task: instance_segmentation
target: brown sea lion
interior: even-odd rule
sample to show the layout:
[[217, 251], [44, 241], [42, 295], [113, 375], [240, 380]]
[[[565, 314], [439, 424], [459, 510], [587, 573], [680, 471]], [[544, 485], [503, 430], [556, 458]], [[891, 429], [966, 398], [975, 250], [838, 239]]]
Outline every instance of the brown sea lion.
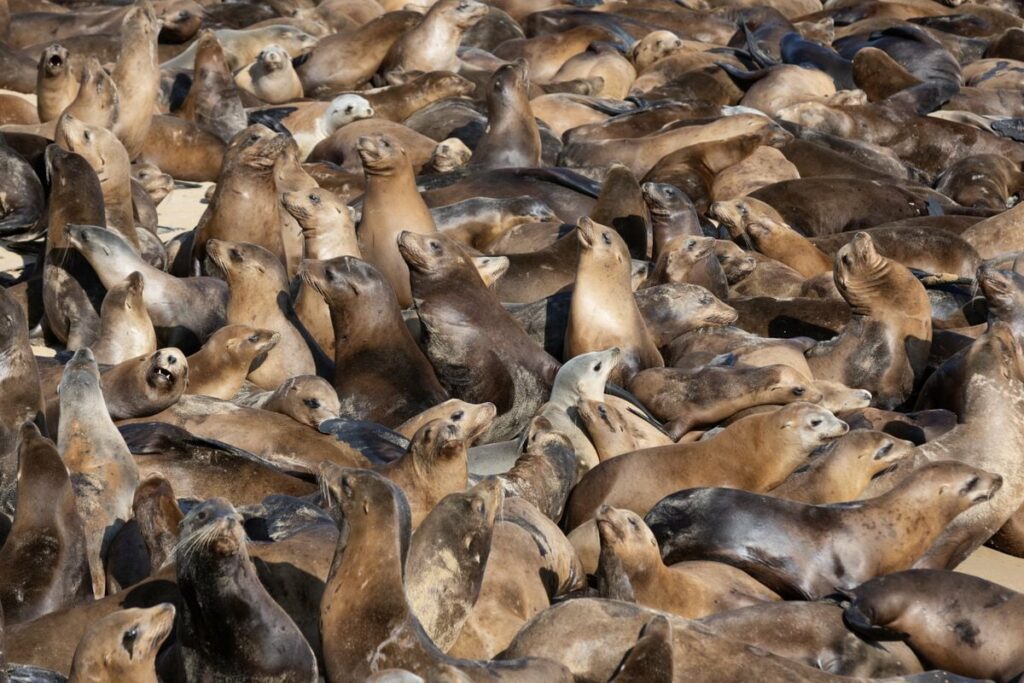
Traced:
[[525, 62], [520, 61], [513, 64], [502, 66], [493, 73], [487, 88], [488, 127], [474, 149], [469, 165], [483, 168], [534, 167], [541, 165], [541, 137], [527, 95], [529, 84]]
[[256, 61], [235, 74], [235, 83], [241, 89], [270, 104], [281, 104], [301, 98], [303, 94], [302, 85], [292, 65], [292, 59], [285, 49], [277, 45], [268, 45], [257, 57]]
[[964, 158], [954, 164], [939, 177], [936, 189], [960, 204], [965, 206], [989, 208], [1000, 211], [1010, 207], [1016, 197], [1018, 202], [1024, 186], [1024, 175], [1020, 171], [1020, 167], [1001, 155], [991, 154], [983, 154]]
[[141, 153], [148, 134], [153, 113], [153, 105], [159, 92], [160, 72], [157, 56], [157, 44], [159, 21], [152, 6], [147, 0], [131, 8], [125, 15], [121, 30], [121, 49], [117, 62], [111, 75], [118, 91], [118, 117], [113, 131], [122, 142], [131, 160], [137, 158]]
[[76, 648], [68, 681], [109, 680], [130, 680], [142, 683], [154, 683], [158, 680], [156, 670], [157, 654], [174, 627], [175, 608], [172, 604], [165, 603], [148, 608], [131, 608], [115, 612], [99, 620], [88, 629]]
[[43, 403], [38, 365], [29, 340], [28, 327], [24, 311], [11, 294], [5, 290], [0, 293], [0, 391], [4, 397], [0, 404], [0, 499], [9, 499], [16, 484], [17, 464], [15, 457], [19, 443], [18, 431], [21, 425], [27, 421], [35, 422], [39, 427], [45, 427], [43, 416]]
[[228, 324], [214, 332], [198, 351], [188, 357], [189, 381], [185, 393], [209, 396], [226, 400], [237, 394], [249, 372], [253, 362], [276, 345], [281, 335], [270, 330], [258, 329], [245, 325], [232, 325]]
[[225, 143], [215, 136], [201, 129], [195, 123], [173, 116], [153, 116], [149, 133], [146, 139], [139, 159], [151, 162], [176, 179], [188, 181], [203, 182], [217, 181], [225, 152]]
[[134, 271], [126, 279], [108, 292], [104, 299], [101, 311], [101, 322], [100, 335], [92, 349], [97, 362], [101, 364], [116, 364], [128, 359], [155, 351], [157, 347], [156, 334], [151, 320], [144, 304], [144, 281], [141, 273]]
[[448, 71], [457, 72], [460, 62], [456, 52], [464, 31], [474, 25], [485, 16], [488, 10], [486, 5], [475, 0], [441, 0], [432, 6], [418, 25], [405, 33], [392, 45], [381, 66], [381, 71], [385, 76], [392, 72], [413, 72]]
[[79, 82], [78, 65], [72, 65], [69, 51], [58, 43], [54, 43], [43, 51], [39, 59], [36, 92], [39, 121], [45, 122], [57, 119], [67, 106], [73, 102], [78, 92]]
[[246, 127], [246, 117], [235, 82], [227, 65], [224, 52], [213, 31], [204, 31], [197, 42], [197, 47], [193, 79], [187, 95], [178, 112], [184, 118], [195, 122], [199, 128], [214, 135], [226, 143], [231, 143], [234, 137]]
[[614, 404], [583, 400], [576, 406], [577, 412], [596, 451], [601, 462], [623, 454], [648, 448], [669, 445], [673, 442], [670, 436], [640, 415], [630, 414]]
[[105, 71], [97, 59], [91, 57], [83, 64], [79, 90], [76, 96], [65, 110], [89, 125], [110, 129], [120, 117], [120, 96], [112, 76]]

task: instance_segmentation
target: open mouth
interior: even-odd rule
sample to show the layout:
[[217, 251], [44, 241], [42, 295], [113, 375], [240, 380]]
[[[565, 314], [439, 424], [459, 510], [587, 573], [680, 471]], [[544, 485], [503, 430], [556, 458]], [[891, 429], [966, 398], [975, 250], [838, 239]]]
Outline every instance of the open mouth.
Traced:
[[162, 367], [157, 367], [153, 373], [155, 378], [162, 382], [166, 384], [170, 384], [173, 380], [173, 376], [171, 372], [167, 369]]

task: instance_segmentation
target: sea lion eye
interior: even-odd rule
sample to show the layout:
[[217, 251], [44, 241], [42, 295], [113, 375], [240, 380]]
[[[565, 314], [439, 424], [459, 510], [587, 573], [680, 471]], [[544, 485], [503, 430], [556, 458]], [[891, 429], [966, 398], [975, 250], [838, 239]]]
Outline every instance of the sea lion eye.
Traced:
[[464, 416], [464, 411], [460, 410], [453, 414], [452, 415], [450, 419], [453, 421], [457, 421], [461, 420]]
[[846, 254], [844, 254], [841, 259], [843, 264], [848, 267], [852, 266], [852, 259]]
[[316, 399], [304, 399], [303, 402], [306, 406], [312, 409], [317, 409], [321, 407], [320, 402]]
[[138, 636], [138, 627], [136, 626], [124, 633], [122, 640], [122, 646], [130, 655], [133, 651], [133, 645]]
[[320, 203], [320, 198], [318, 195], [314, 194], [310, 194], [308, 197], [310, 202], [315, 205], [321, 204]]
[[257, 134], [255, 133], [251, 135], [249, 139], [251, 142], [255, 142], [259, 140], [260, 138], [261, 137]]
[[441, 244], [435, 241], [432, 241], [430, 244], [432, 250], [436, 253], [441, 253]]
[[612, 244], [612, 241], [610, 236], [609, 233], [605, 232], [603, 233], [602, 234], [602, 238], [605, 244], [609, 246], [613, 245]]
[[248, 339], [250, 342], [255, 343], [259, 341], [259, 335], [257, 334], [252, 334]]
[[637, 530], [640, 528], [635, 520], [635, 519], [630, 518], [629, 521], [630, 524], [633, 529]]
[[810, 423], [812, 427], [817, 427], [821, 425], [822, 423], [822, 419], [818, 418], [814, 418], [816, 419], [812, 419]]
[[83, 133], [83, 138], [87, 141], [91, 141], [92, 139], [92, 135], [91, 131], [87, 130], [86, 129]]
[[353, 108], [351, 105], [347, 105], [345, 109], [345, 113], [351, 113], [353, 109]]
[[233, 261], [241, 261], [242, 257], [241, 253], [237, 248], [233, 248], [230, 252], [230, 256]]
[[792, 389], [792, 393], [797, 396], [802, 396], [806, 392], [805, 388], [801, 387], [796, 387]]
[[598, 362], [593, 368], [594, 372], [600, 372], [602, 367], [602, 363]]

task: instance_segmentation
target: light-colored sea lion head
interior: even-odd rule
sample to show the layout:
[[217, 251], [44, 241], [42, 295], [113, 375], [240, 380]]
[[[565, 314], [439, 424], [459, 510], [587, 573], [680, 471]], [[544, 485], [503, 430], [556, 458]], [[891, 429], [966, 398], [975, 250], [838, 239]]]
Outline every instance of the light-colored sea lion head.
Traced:
[[390, 172], [402, 165], [409, 164], [407, 152], [399, 142], [387, 135], [373, 134], [360, 137], [357, 141], [356, 148], [366, 172], [372, 174], [378, 174]]
[[645, 202], [652, 214], [668, 216], [681, 204], [693, 205], [691, 201], [685, 193], [674, 185], [666, 183], [646, 182], [641, 185], [641, 189]]
[[897, 293], [891, 291], [890, 273], [893, 267], [892, 262], [878, 252], [873, 240], [867, 233], [858, 232], [849, 243], [840, 248], [836, 254], [833, 271], [836, 287], [855, 311], [861, 313], [870, 310], [872, 304], [880, 297], [890, 296]]
[[440, 142], [435, 149], [429, 164], [439, 173], [446, 173], [465, 166], [469, 161], [473, 152], [458, 138], [453, 137]]
[[287, 68], [291, 68], [291, 57], [285, 49], [278, 45], [272, 44], [263, 49], [257, 56], [257, 62], [261, 65], [265, 72], [270, 73]]
[[1002, 476], [957, 461], [939, 460], [918, 467], [910, 476], [926, 487], [929, 497], [934, 497], [948, 504], [955, 509], [963, 510], [988, 501], [998, 494], [1003, 484]]
[[313, 49], [319, 41], [317, 37], [296, 27], [286, 24], [276, 24], [259, 29], [267, 42], [275, 44], [285, 50], [291, 56], [299, 56]]
[[324, 421], [338, 417], [341, 412], [341, 406], [336, 392], [332, 385], [321, 377], [310, 375], [290, 377], [275, 391], [266, 405], [266, 409], [285, 414], [305, 425], [316, 428]]
[[410, 450], [418, 460], [428, 467], [432, 464], [465, 456], [466, 451], [473, 441], [487, 431], [496, 416], [496, 407], [490, 403], [470, 404], [448, 417], [432, 420], [420, 428], [411, 440]]
[[420, 83], [422, 87], [433, 93], [442, 93], [450, 97], [460, 97], [473, 95], [477, 86], [470, 80], [450, 71], [433, 71], [422, 75]]
[[[438, 276], [454, 270], [467, 264], [472, 266], [468, 257], [457, 243], [439, 233], [425, 235], [404, 230], [398, 237], [399, 250], [411, 271], [426, 275]], [[478, 273], [474, 265], [472, 270]]]
[[1008, 323], [1001, 321], [991, 322], [989, 330], [972, 343], [968, 348], [965, 363], [968, 378], [978, 374], [993, 379], [998, 378], [1015, 382], [1024, 382], [1024, 354], [1020, 340]]
[[122, 35], [128, 35], [137, 40], [155, 40], [160, 30], [161, 23], [153, 5], [149, 0], [142, 0], [133, 5], [125, 15], [122, 25]]
[[159, 205], [173, 190], [175, 182], [172, 176], [163, 172], [154, 164], [142, 160], [133, 164], [132, 175], [141, 185], [155, 205]]
[[[837, 418], [829, 411], [815, 404], [802, 401], [797, 401], [784, 406], [777, 411], [770, 420], [786, 433], [785, 438], [800, 445], [808, 453], [822, 444], [845, 434], [849, 431], [848, 425]], [[741, 420], [734, 424], [740, 424]]]
[[741, 281], [754, 271], [757, 265], [757, 260], [735, 243], [725, 240], [717, 240], [715, 246], [716, 256], [729, 284], [733, 285]]
[[489, 6], [476, 0], [440, 0], [427, 14], [445, 14], [453, 25], [461, 29], [471, 28], [489, 13]]
[[671, 240], [665, 245], [663, 253], [659, 258], [659, 263], [663, 268], [663, 278], [667, 283], [685, 282], [694, 265], [711, 255], [715, 251], [716, 240], [712, 237], [703, 236], [681, 235]]
[[62, 399], [87, 398], [92, 398], [99, 387], [100, 374], [93, 352], [87, 347], [82, 347], [76, 351], [72, 358], [64, 367], [62, 377], [58, 387], [58, 392]]
[[68, 73], [70, 69], [69, 50], [57, 43], [54, 43], [44, 49], [41, 54], [38, 67], [45, 78], [51, 78], [64, 75]]
[[280, 333], [272, 330], [254, 328], [246, 325], [235, 324], [237, 325], [227, 325], [221, 328], [211, 336], [207, 343], [222, 344], [225, 351], [231, 358], [244, 363], [248, 363], [259, 356], [267, 353], [276, 346], [280, 339]]
[[581, 259], [585, 253], [602, 261], [620, 264], [629, 262], [629, 253], [626, 245], [622, 238], [613, 228], [599, 224], [585, 216], [578, 219], [576, 233], [581, 249]]
[[324, 129], [328, 134], [347, 124], [357, 120], [374, 117], [375, 113], [374, 109], [364, 97], [353, 94], [346, 94], [334, 98], [323, 115]]
[[286, 283], [286, 274], [280, 261], [273, 253], [259, 245], [212, 239], [207, 242], [207, 256], [224, 275], [230, 286], [245, 282], [247, 286], [256, 286]]
[[629, 510], [616, 508], [603, 503], [597, 511], [596, 520], [601, 545], [614, 553], [627, 571], [648, 569], [662, 563], [656, 537], [640, 516]]
[[677, 35], [670, 31], [664, 30], [657, 30], [649, 33], [633, 45], [629, 55], [638, 72], [642, 71], [652, 64], [667, 56], [683, 49], [684, 43]]
[[117, 611], [89, 624], [76, 649], [71, 666], [70, 680], [86, 682], [97, 681], [116, 681], [155, 680], [156, 674], [155, 670], [157, 653], [174, 626], [175, 607], [167, 602], [148, 608], [130, 608]]
[[872, 397], [871, 392], [863, 389], [851, 388], [841, 383], [824, 380], [814, 380], [814, 387], [823, 395], [819, 405], [835, 413], [839, 413], [869, 407]]
[[568, 360], [557, 372], [551, 394], [565, 394], [587, 399], [598, 400], [603, 399], [605, 386], [609, 376], [616, 366], [622, 353], [619, 348], [614, 347], [602, 351], [582, 354]]
[[128, 311], [144, 308], [144, 295], [145, 283], [143, 275], [137, 271], [133, 271], [126, 279], [110, 290], [104, 298], [104, 307], [108, 301], [115, 307]]
[[282, 192], [280, 200], [284, 209], [298, 221], [304, 232], [314, 227], [314, 223], [319, 225], [327, 221], [332, 225], [336, 225], [338, 221], [342, 221], [345, 228], [353, 228], [352, 217], [347, 205], [336, 195], [329, 191], [321, 188], [303, 190]]
[[753, 222], [763, 222], [770, 219], [778, 223], [786, 224], [781, 215], [776, 210], [766, 203], [751, 197], [741, 197], [729, 200], [714, 202], [709, 208], [709, 215], [721, 224], [726, 227], [733, 239], [738, 239], [744, 234], [748, 225]]
[[851, 430], [840, 438], [829, 443], [823, 449], [838, 450], [837, 455], [847, 463], [857, 463], [858, 470], [868, 468], [877, 473], [889, 467], [893, 464], [913, 456], [916, 450], [915, 443], [897, 438], [883, 432], [864, 429]]
[[70, 111], [65, 111], [58, 120], [55, 137], [55, 142], [65, 149], [80, 155], [86, 159], [101, 179], [106, 178], [108, 173], [122, 165], [127, 170], [129, 163], [128, 154], [123, 145], [110, 130], [89, 124], [73, 115]]
[[760, 388], [767, 392], [770, 399], [768, 403], [788, 403], [799, 401], [817, 404], [822, 400], [822, 394], [807, 377], [797, 370], [787, 365], [769, 365], [760, 369], [768, 383]]
[[502, 256], [479, 256], [472, 257], [472, 261], [481, 279], [487, 287], [491, 288], [509, 269], [511, 262], [508, 257]]
[[160, 348], [143, 361], [148, 365], [146, 373], [146, 384], [161, 394], [182, 390], [188, 384], [188, 364], [185, 356], [178, 348]]
[[[360, 468], [345, 468], [326, 460], [319, 466], [318, 477], [322, 496], [329, 512], [336, 521], [350, 526], [354, 525], [361, 530], [368, 530], [367, 522], [383, 523], [398, 523], [400, 539], [406, 544], [411, 535], [411, 513], [405, 494], [398, 485], [374, 471]], [[406, 548], [402, 548], [403, 558]]]

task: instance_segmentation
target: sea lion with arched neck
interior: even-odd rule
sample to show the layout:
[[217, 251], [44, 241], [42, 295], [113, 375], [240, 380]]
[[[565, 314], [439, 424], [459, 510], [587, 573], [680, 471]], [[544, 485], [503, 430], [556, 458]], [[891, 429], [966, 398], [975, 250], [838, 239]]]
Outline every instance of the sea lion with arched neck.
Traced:
[[119, 118], [121, 105], [117, 87], [111, 75], [107, 73], [96, 58], [88, 58], [83, 65], [79, 89], [76, 96], [65, 110], [80, 120], [90, 125], [108, 129], [112, 128]]
[[488, 6], [475, 0], [440, 0], [429, 9], [421, 22], [396, 40], [385, 57], [381, 66], [381, 72], [386, 76], [391, 73], [445, 71], [458, 72], [460, 61], [456, 52], [464, 31], [474, 25], [487, 14]]
[[[565, 341], [565, 357], [570, 358], [583, 353], [617, 347], [623, 352], [619, 363], [608, 379], [620, 385], [641, 370], [652, 367], [662, 367], [664, 363], [631, 294], [631, 263], [625, 242], [612, 228], [594, 223], [590, 218], [582, 217], [577, 224], [577, 234], [580, 244], [578, 264]], [[591, 312], [598, 306], [605, 312], [599, 319], [594, 319]]]
[[130, 358], [155, 351], [157, 347], [156, 335], [153, 324], [145, 307], [144, 296], [145, 283], [142, 274], [134, 270], [126, 279], [108, 291], [101, 309], [101, 325], [99, 338], [91, 348], [98, 363], [114, 365]]
[[[443, 387], [454, 397], [473, 403], [493, 402], [498, 408], [498, 418], [487, 437], [488, 441], [503, 440], [517, 434], [547, 398], [559, 363], [530, 338], [482, 281], [475, 265], [456, 243], [440, 234], [430, 235], [403, 232], [399, 238], [399, 247], [412, 275], [412, 291], [418, 301], [417, 311], [425, 331], [425, 351]], [[467, 318], [478, 322], [472, 328], [465, 325]]]
[[111, 75], [118, 91], [119, 111], [113, 131], [122, 142], [131, 160], [137, 158], [141, 153], [150, 128], [154, 103], [158, 97], [160, 81], [160, 69], [157, 56], [157, 41], [159, 29], [159, 21], [150, 2], [146, 0], [134, 6], [126, 13], [121, 30], [121, 49], [117, 62]]
[[853, 240], [837, 252], [833, 271], [837, 288], [850, 305], [853, 315], [841, 334], [828, 342], [821, 342], [807, 353], [808, 363], [816, 379], [837, 381], [852, 387], [866, 389], [872, 393], [875, 405], [885, 408], [897, 407], [909, 397], [926, 363], [931, 340], [931, 306], [924, 288], [906, 267], [877, 253], [871, 237], [859, 232]]
[[306, 261], [302, 273], [303, 281], [322, 297], [329, 309], [333, 327], [335, 371], [334, 383], [345, 415], [356, 419], [373, 421], [391, 427], [397, 426], [432, 406], [442, 402], [448, 396], [403, 320], [395, 295], [388, 282], [372, 265], [351, 256], [343, 256], [329, 261]]
[[540, 134], [529, 101], [527, 93], [529, 86], [526, 63], [521, 61], [499, 67], [493, 74], [486, 89], [488, 113], [488, 126], [475, 148], [468, 166], [481, 168], [536, 167], [541, 165], [541, 143]]
[[360, 137], [357, 147], [366, 177], [366, 190], [358, 233], [364, 258], [373, 265], [388, 279], [402, 308], [408, 307], [413, 302], [409, 282], [409, 270], [397, 247], [397, 236], [404, 231], [421, 234], [436, 233], [436, 227], [425, 202], [417, 190], [408, 154], [397, 141], [382, 135]]
[[[84, 525], [77, 506], [70, 475], [53, 443], [41, 436], [37, 427], [30, 422], [21, 426], [18, 456], [18, 487], [19, 501], [10, 531], [0, 553], [0, 596], [6, 627], [28, 621], [92, 597], [92, 586]], [[43, 547], [46, 551], [47, 562], [40, 562]]]
[[79, 89], [79, 72], [80, 64], [73, 64], [69, 50], [56, 42], [43, 50], [38, 63], [38, 72], [36, 84], [37, 110], [40, 123], [55, 120], [74, 101]]
[[187, 358], [191, 376], [185, 393], [209, 396], [226, 400], [236, 395], [243, 384], [254, 362], [278, 343], [281, 334], [270, 330], [253, 328], [247, 325], [233, 325], [227, 324], [212, 334], [200, 349]]

